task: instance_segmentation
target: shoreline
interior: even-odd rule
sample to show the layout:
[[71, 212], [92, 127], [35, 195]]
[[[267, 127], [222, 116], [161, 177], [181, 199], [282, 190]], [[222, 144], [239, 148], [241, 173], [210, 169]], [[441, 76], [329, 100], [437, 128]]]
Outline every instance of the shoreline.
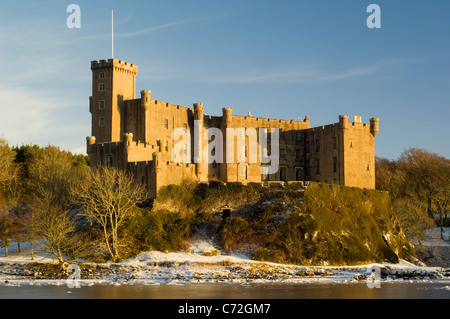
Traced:
[[[80, 280], [88, 285], [104, 284], [113, 285], [123, 285], [140, 283], [145, 285], [162, 284], [224, 283], [239, 284], [248, 284], [255, 283], [272, 284], [359, 283], [366, 282], [373, 268], [377, 269], [376, 277], [381, 283], [396, 282], [439, 282], [450, 283], [450, 268], [446, 262], [442, 264], [446, 267], [427, 266], [418, 260], [417, 265], [401, 259], [398, 264], [380, 263], [370, 263], [362, 265], [346, 266], [321, 265], [313, 266], [307, 266], [277, 263], [253, 260], [244, 254], [224, 254], [216, 248], [211, 239], [200, 238], [194, 239], [190, 243], [189, 250], [182, 252], [168, 252], [150, 251], [142, 252], [136, 256], [117, 263], [98, 263], [82, 261], [67, 262], [67, 266], [74, 263], [80, 267]], [[30, 260], [27, 244], [22, 243], [22, 252], [11, 250], [10, 257], [0, 257], [0, 286], [48, 284], [66, 284], [69, 274], [61, 269], [55, 259], [45, 257], [42, 251], [35, 251], [35, 260]], [[450, 244], [445, 241], [429, 247], [445, 247], [449, 248]]]
[[[232, 284], [350, 284], [365, 283], [369, 278], [372, 268], [379, 269], [379, 274], [376, 278], [382, 283], [450, 283], [450, 268], [416, 266], [403, 260], [398, 264], [372, 264], [353, 266], [309, 266], [289, 265], [250, 260], [232, 256], [220, 256], [208, 257], [195, 255], [183, 261], [179, 259], [181, 253], [173, 253], [147, 252], [121, 263], [107, 263], [103, 264], [89, 263], [76, 263], [80, 268], [79, 284], [88, 286], [97, 285], [153, 285], [215, 284], [219, 283]], [[4, 262], [0, 257], [0, 286], [15, 286], [64, 285], [68, 283], [69, 274], [59, 268], [59, 264], [48, 261], [40, 263], [34, 262]]]

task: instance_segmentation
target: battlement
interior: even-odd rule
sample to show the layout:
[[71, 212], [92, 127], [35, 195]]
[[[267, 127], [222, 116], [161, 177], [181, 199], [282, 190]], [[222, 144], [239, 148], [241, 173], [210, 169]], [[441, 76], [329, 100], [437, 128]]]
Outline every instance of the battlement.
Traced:
[[91, 70], [98, 69], [112, 67], [118, 68], [137, 73], [138, 71], [138, 66], [127, 62], [115, 59], [110, 59], [106, 60], [97, 60], [91, 61]]

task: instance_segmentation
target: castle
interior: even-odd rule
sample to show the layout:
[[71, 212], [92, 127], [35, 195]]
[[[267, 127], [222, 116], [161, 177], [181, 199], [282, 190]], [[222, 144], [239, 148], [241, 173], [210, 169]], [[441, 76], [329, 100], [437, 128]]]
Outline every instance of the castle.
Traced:
[[[231, 108], [224, 108], [221, 116], [205, 115], [202, 103], [196, 103], [190, 108], [152, 99], [150, 90], [140, 91], [140, 97], [136, 98], [136, 78], [138, 71], [137, 65], [114, 59], [91, 62], [93, 81], [89, 106], [92, 117], [92, 136], [87, 138], [87, 151], [93, 167], [104, 165], [126, 170], [134, 174], [135, 181], [146, 185], [151, 198], [155, 198], [158, 190], [164, 185], [179, 184], [187, 178], [202, 182], [214, 180], [225, 182], [240, 182], [244, 184], [251, 182], [269, 183], [273, 181], [314, 181], [370, 189], [375, 189], [375, 164], [374, 141], [379, 131], [379, 119], [373, 117], [367, 125], [356, 115], [351, 123], [347, 115], [340, 115], [338, 123], [311, 128], [307, 117], [302, 121], [270, 119], [257, 117], [234, 115]], [[266, 162], [269, 152], [272, 156], [271, 163]], [[174, 161], [174, 154], [184, 159]], [[266, 143], [261, 143], [261, 137], [266, 137]]]

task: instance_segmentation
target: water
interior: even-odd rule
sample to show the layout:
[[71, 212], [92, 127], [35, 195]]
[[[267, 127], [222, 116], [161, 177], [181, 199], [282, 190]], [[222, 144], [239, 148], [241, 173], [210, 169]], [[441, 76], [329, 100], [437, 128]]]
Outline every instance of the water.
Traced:
[[381, 288], [368, 288], [365, 283], [345, 284], [341, 283], [331, 284], [201, 284], [169, 285], [165, 284], [157, 285], [96, 285], [70, 289], [65, 285], [17, 286], [0, 286], [0, 299], [124, 299], [262, 299], [450, 299], [450, 287], [449, 282], [414, 282], [412, 283], [382, 283]]

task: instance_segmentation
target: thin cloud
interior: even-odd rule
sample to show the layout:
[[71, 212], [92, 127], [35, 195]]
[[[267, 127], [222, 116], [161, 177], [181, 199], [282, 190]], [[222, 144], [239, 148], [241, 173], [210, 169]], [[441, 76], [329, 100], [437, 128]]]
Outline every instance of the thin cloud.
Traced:
[[279, 70], [268, 73], [248, 72], [239, 74], [225, 75], [211, 79], [212, 81], [220, 83], [231, 83], [240, 84], [263, 83], [280, 82], [295, 83], [316, 83], [336, 81], [346, 80], [373, 75], [381, 72], [388, 67], [397, 67], [408, 64], [422, 61], [422, 59], [401, 59], [396, 58], [386, 60], [366, 66], [360, 66], [337, 71], [326, 71], [316, 66], [294, 66], [287, 70]]
[[118, 32], [117, 37], [124, 38], [130, 38], [140, 36], [147, 33], [165, 29], [177, 26], [189, 24], [207, 19], [205, 18], [198, 18], [194, 19], [190, 19], [172, 22], [155, 26], [150, 27], [134, 31], [129, 32], [119, 33]]

